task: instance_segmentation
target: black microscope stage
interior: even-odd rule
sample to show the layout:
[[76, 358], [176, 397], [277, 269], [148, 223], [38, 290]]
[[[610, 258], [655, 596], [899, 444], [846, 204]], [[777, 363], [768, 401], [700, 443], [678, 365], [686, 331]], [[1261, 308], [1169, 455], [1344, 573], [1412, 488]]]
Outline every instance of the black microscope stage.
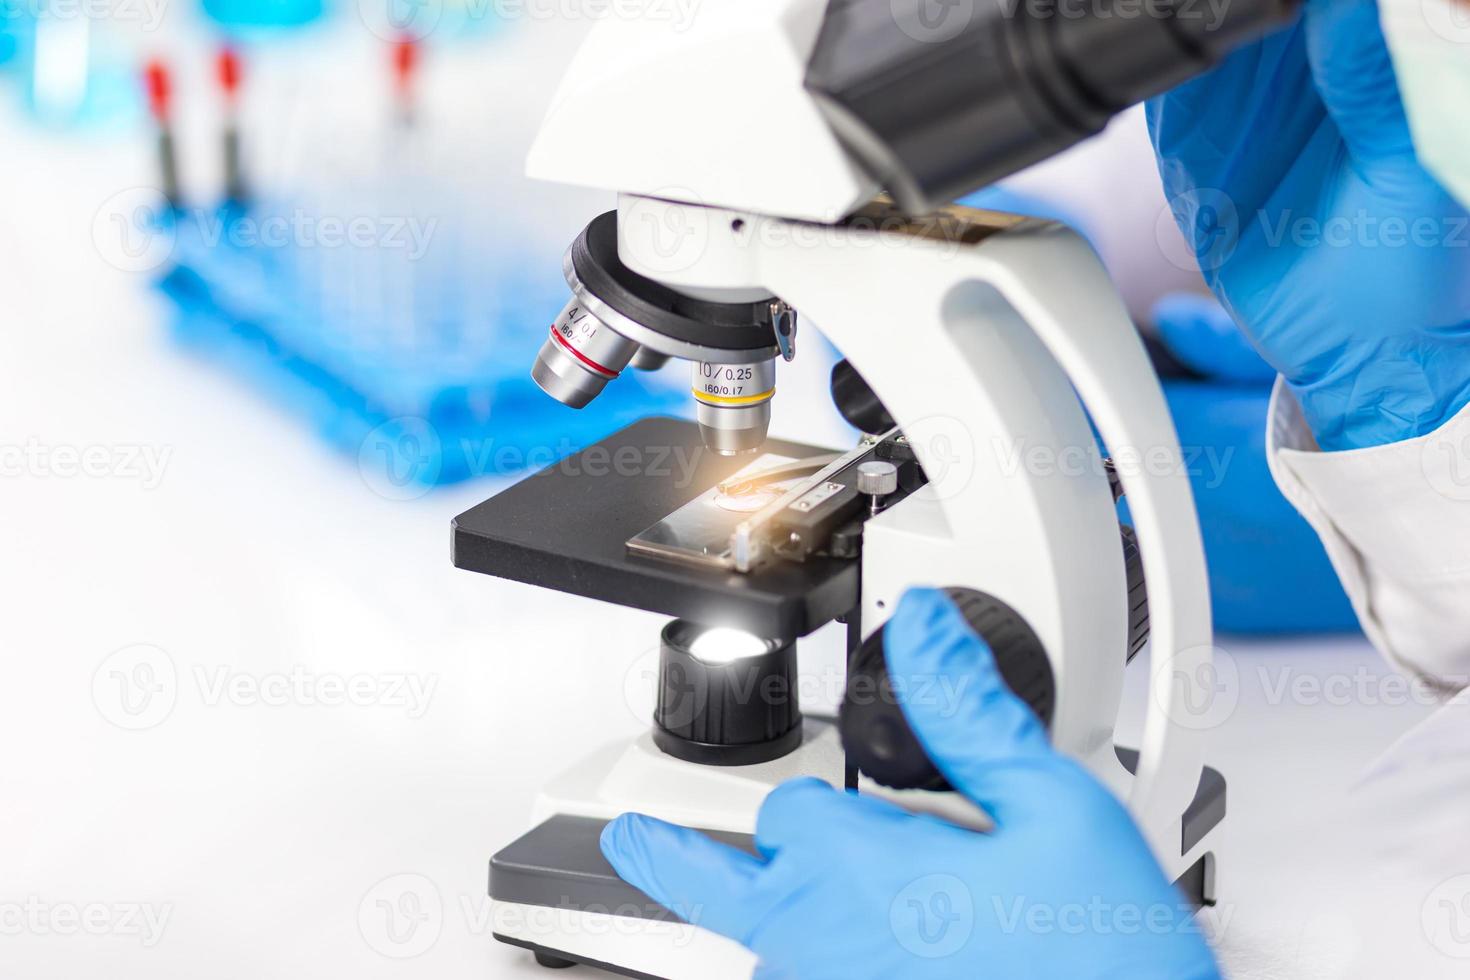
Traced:
[[[819, 557], [801, 563], [778, 561], [744, 574], [630, 554], [626, 542], [752, 462], [750, 457], [720, 457], [704, 447], [696, 424], [669, 417], [643, 419], [581, 452], [548, 467], [460, 515], [453, 523], [452, 556], [456, 567], [700, 623], [737, 627], [774, 640], [801, 637], [850, 612], [858, 603], [860, 577], [859, 561]], [[797, 459], [831, 453], [829, 449], [772, 439], [763, 451]]]

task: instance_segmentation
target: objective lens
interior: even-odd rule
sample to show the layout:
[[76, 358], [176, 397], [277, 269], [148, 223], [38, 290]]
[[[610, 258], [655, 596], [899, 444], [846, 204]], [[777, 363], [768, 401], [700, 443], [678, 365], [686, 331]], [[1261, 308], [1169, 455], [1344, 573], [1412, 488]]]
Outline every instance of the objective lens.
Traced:
[[589, 313], [579, 300], [574, 299], [562, 312], [551, 328], [549, 339], [543, 344], [532, 370], [533, 379], [543, 391], [572, 408], [582, 408], [599, 395], [608, 382], [616, 378], [638, 350], [638, 345], [612, 330]]
[[725, 365], [703, 362], [694, 362], [692, 391], [697, 404], [697, 418], [705, 445], [719, 455], [736, 455], [757, 451], [765, 442], [770, 419], [770, 402], [775, 392], [775, 364], [773, 360], [741, 365]]

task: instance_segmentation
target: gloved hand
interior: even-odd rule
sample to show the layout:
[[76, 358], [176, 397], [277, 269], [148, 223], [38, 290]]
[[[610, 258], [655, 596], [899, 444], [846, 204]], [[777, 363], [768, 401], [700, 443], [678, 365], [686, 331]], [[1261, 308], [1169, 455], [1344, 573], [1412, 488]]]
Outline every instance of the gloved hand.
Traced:
[[1358, 629], [1356, 616], [1317, 534], [1282, 495], [1268, 469], [1265, 441], [1271, 385], [1276, 375], [1243, 338], [1228, 314], [1211, 297], [1183, 293], [1160, 300], [1152, 315], [1165, 358], [1178, 362], [1180, 370], [1162, 370], [1164, 391], [1187, 459], [1205, 544], [1215, 624], [1222, 631], [1252, 633], [1343, 631]]
[[1431, 433], [1470, 401], [1470, 216], [1418, 163], [1373, 0], [1306, 0], [1303, 16], [1293, 27], [1232, 55], [1220, 68], [1149, 103], [1148, 120], [1171, 206], [1213, 290], [1269, 364], [1286, 376], [1322, 449], [1347, 451]]
[[1154, 978], [1176, 980], [1219, 977], [1218, 970], [1182, 896], [1168, 883], [1125, 809], [1078, 765], [1052, 751], [1038, 718], [1005, 687], [988, 649], [944, 594], [917, 589], [905, 596], [886, 631], [888, 667], [898, 690], [933, 691], [945, 685], [919, 685], [920, 679], [951, 678], [954, 698], [921, 698], [902, 707], [917, 736], [948, 781], [993, 816], [995, 831], [982, 835], [878, 800], [841, 793], [816, 780], [797, 780], [774, 790], [759, 814], [756, 842], [760, 859], [714, 842], [700, 833], [642, 816], [626, 815], [609, 824], [602, 837], [602, 851], [623, 878], [688, 920], [743, 943], [761, 958], [760, 977], [849, 978]]

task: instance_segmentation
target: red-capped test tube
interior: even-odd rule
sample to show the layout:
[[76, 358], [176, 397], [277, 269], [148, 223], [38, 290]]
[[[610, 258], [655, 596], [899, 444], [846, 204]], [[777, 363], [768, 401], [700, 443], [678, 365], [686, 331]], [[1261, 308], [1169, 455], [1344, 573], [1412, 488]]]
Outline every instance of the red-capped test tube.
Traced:
[[399, 124], [406, 128], [413, 127], [416, 116], [416, 82], [421, 56], [419, 41], [412, 36], [405, 34], [394, 43], [392, 64], [394, 97], [397, 109], [397, 117]]
[[216, 74], [223, 100], [223, 117], [222, 140], [225, 197], [228, 201], [237, 203], [245, 201], [246, 193], [241, 154], [239, 115], [239, 94], [242, 75], [241, 62], [238, 54], [233, 47], [226, 45], [220, 49], [216, 59]]
[[155, 58], [145, 65], [144, 78], [150, 112], [158, 128], [157, 146], [159, 158], [159, 174], [163, 193], [170, 206], [176, 209], [181, 208], [181, 199], [171, 114], [172, 104], [172, 85], [170, 73], [165, 63]]

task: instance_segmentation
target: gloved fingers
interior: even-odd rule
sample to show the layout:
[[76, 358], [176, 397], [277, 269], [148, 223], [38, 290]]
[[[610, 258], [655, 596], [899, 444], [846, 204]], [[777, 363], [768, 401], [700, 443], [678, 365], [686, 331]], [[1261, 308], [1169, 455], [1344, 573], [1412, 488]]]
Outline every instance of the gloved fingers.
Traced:
[[1209, 378], [1258, 387], [1271, 384], [1277, 374], [1250, 344], [1231, 316], [1214, 297], [1190, 293], [1176, 293], [1164, 297], [1153, 307], [1152, 318], [1162, 341], [1179, 360], [1194, 371]]
[[767, 798], [758, 815], [755, 846], [769, 857], [794, 844], [821, 848], [840, 847], [842, 842], [855, 836], [868, 841], [870, 832], [887, 824], [897, 824], [913, 819], [906, 811], [884, 800], [841, 792], [819, 779], [803, 778], [789, 781], [776, 788]]
[[1305, 13], [1307, 51], [1321, 98], [1355, 161], [1371, 180], [1374, 164], [1417, 165], [1410, 129], [1381, 25], [1377, 0], [1308, 0]]
[[[1222, 209], [1222, 202], [1190, 198], [1190, 192], [1226, 193], [1239, 215], [1253, 214], [1265, 205], [1284, 174], [1319, 128], [1326, 111], [1316, 94], [1299, 23], [1282, 31], [1232, 54], [1211, 71], [1147, 103], [1146, 116], [1165, 187], [1177, 219], [1193, 243], [1195, 223], [1212, 224]], [[1269, 133], [1269, 148], [1263, 149], [1262, 134]], [[1205, 208], [1212, 212], [1198, 217], [1191, 211]]]
[[913, 589], [906, 594], [885, 629], [885, 648], [889, 674], [901, 693], [904, 714], [930, 759], [952, 785], [979, 805], [1001, 826], [1038, 802], [1046, 790], [1035, 778], [1048, 772], [1057, 760], [1039, 718], [1006, 686], [989, 647], [975, 634], [949, 597], [934, 589]]
[[750, 855], [716, 841], [695, 830], [637, 814], [625, 814], [608, 823], [601, 836], [601, 851], [621, 878], [685, 920], [744, 943], [764, 910], [754, 898], [757, 882], [766, 865]]

